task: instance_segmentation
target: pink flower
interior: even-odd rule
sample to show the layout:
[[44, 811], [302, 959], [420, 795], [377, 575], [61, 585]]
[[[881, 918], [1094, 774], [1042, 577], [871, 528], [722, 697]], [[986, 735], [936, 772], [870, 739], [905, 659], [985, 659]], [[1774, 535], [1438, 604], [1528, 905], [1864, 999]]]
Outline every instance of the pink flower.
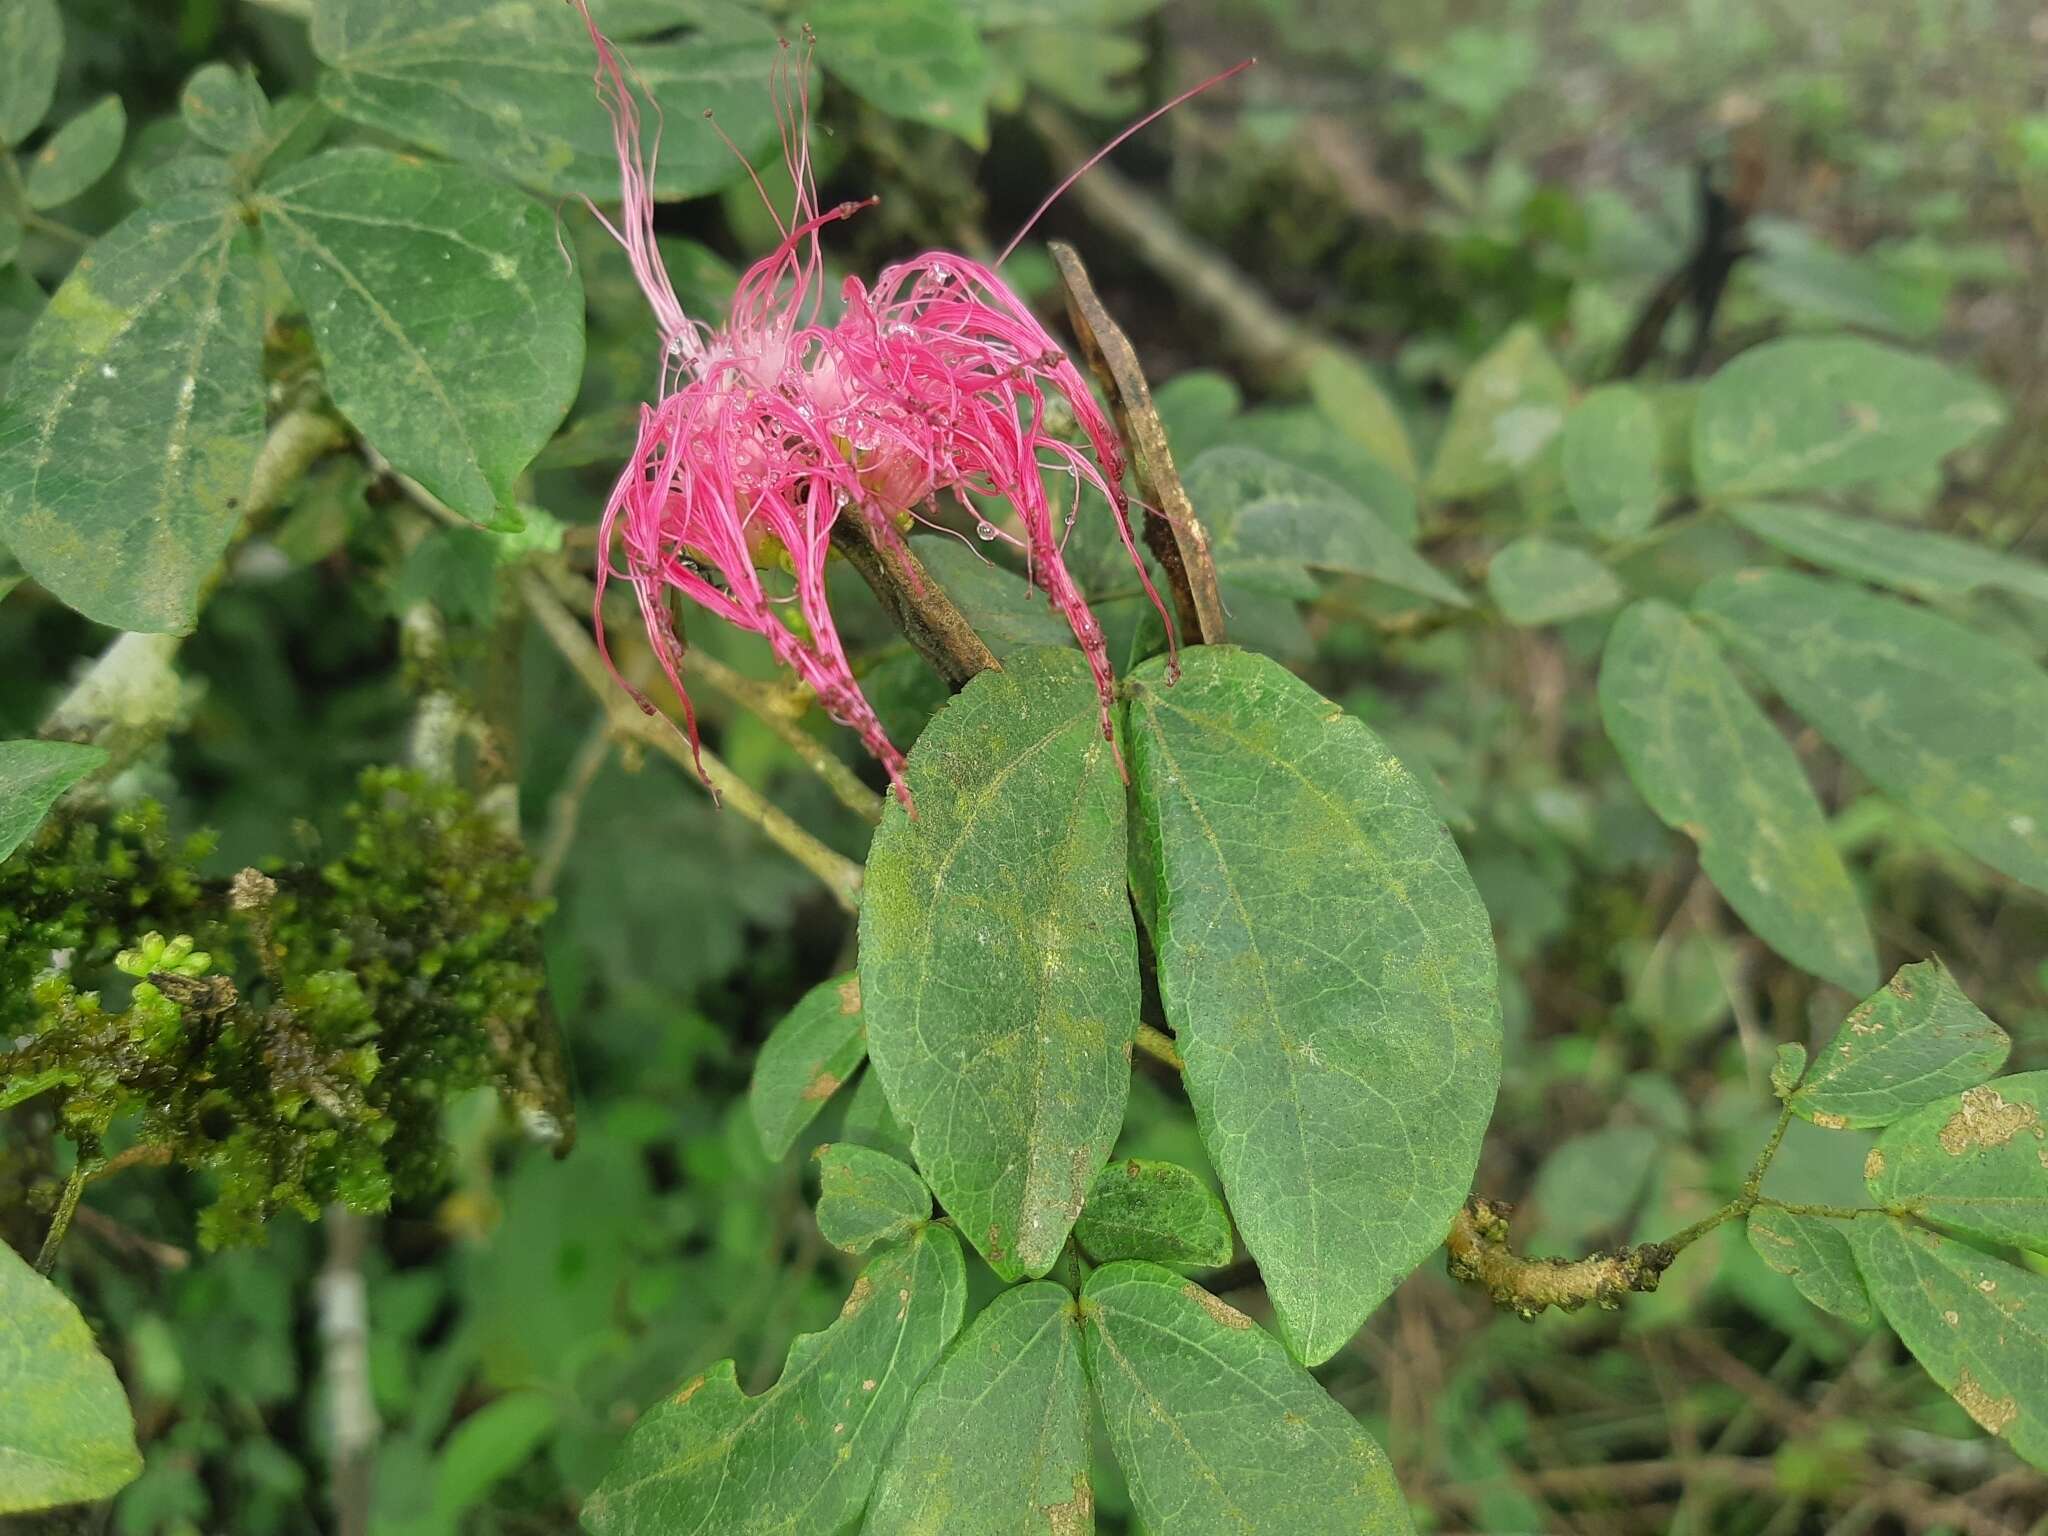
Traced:
[[[793, 66], [785, 43], [771, 82], [796, 201], [778, 244], [741, 277], [725, 324], [712, 328], [685, 315], [658, 256], [650, 188], [655, 150], [643, 144], [638, 108], [613, 49], [592, 22], [585, 0], [575, 0], [597, 51], [599, 96], [611, 117], [621, 170], [621, 221], [606, 226], [625, 250], [654, 313], [663, 344], [659, 402], [642, 410], [637, 444], [604, 512], [598, 595], [615, 574], [633, 585], [655, 654], [682, 702], [693, 750], [698, 736], [682, 676], [682, 647], [666, 608], [671, 589], [731, 623], [760, 634], [835, 719], [859, 732], [909, 809], [903, 761], [851, 673], [825, 597], [830, 532], [841, 515], [859, 516], [885, 547], [901, 541], [901, 517], [930, 519], [946, 495], [989, 530], [969, 495], [998, 498], [1015, 508], [1030, 577], [1069, 621], [1099, 687], [1103, 734], [1112, 741], [1113, 680], [1101, 628], [1064, 565], [1061, 549], [1086, 486], [1105, 496], [1148, 595], [1166, 616], [1131, 536], [1117, 434], [1063, 350], [995, 271], [954, 253], [930, 253], [886, 268], [871, 287], [847, 278], [840, 319], [824, 326], [820, 228], [866, 205], [818, 210], [808, 147], [808, 54]], [[761, 581], [761, 567], [780, 565], [793, 574], [799, 627]], [[1048, 398], [1061, 399], [1088, 441], [1085, 452], [1047, 429]]]

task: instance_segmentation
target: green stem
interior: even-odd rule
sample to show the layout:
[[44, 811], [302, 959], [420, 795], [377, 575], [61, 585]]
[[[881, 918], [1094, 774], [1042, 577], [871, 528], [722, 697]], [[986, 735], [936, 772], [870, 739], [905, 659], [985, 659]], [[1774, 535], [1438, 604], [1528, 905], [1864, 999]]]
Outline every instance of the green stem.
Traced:
[[1781, 1110], [1768, 1140], [1749, 1170], [1736, 1197], [1718, 1210], [1665, 1241], [1664, 1245], [1675, 1254], [1728, 1221], [1748, 1214], [1762, 1199], [1760, 1192], [1762, 1182], [1780, 1147], [1794, 1112], [1789, 1100]]
[[83, 1190], [100, 1161], [98, 1140], [88, 1136], [78, 1139], [77, 1159], [62, 1191], [35, 1265], [37, 1272], [46, 1277], [52, 1273], [59, 1250], [75, 1216]]
[[1868, 1216], [1883, 1216], [1897, 1214], [1883, 1207], [1875, 1206], [1854, 1207], [1825, 1204], [1781, 1201], [1770, 1197], [1757, 1197], [1755, 1208], [1781, 1211], [1791, 1214], [1842, 1220], [1850, 1220]]

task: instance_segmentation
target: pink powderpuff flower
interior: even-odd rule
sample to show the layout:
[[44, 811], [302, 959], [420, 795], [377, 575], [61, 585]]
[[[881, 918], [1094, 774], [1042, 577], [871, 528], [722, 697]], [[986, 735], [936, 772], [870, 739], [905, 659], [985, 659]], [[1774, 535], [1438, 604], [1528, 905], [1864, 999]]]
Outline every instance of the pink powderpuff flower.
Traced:
[[[658, 256], [651, 190], [656, 147], [644, 147], [638, 108], [614, 49], [592, 22], [586, 0], [574, 0], [596, 48], [598, 93], [611, 118], [621, 170], [621, 219], [605, 226], [625, 250], [662, 335], [661, 398], [642, 409], [636, 446], [610, 497], [602, 520], [597, 625], [607, 581], [617, 574], [633, 586], [655, 655], [682, 703], [693, 751], [698, 732], [682, 676], [682, 644], [667, 611], [671, 589], [727, 621], [766, 637], [775, 654], [881, 762], [908, 810], [903, 759], [854, 679], [826, 601], [825, 573], [832, 529], [841, 515], [859, 516], [885, 548], [900, 544], [899, 517], [930, 518], [949, 495], [993, 538], [997, 532], [968, 497], [1004, 499], [1015, 509], [1030, 577], [1069, 621], [1099, 687], [1103, 735], [1112, 742], [1113, 679], [1101, 628], [1065, 567], [1061, 550], [1085, 486], [1103, 494], [1151, 601], [1166, 616], [1130, 532], [1121, 448], [1114, 429], [1063, 350], [994, 270], [954, 253], [931, 253], [885, 268], [871, 289], [848, 277], [837, 322], [820, 323], [824, 281], [818, 230], [868, 204], [818, 209], [808, 143], [808, 54], [792, 68], [786, 43], [770, 83], [796, 201], [776, 246], [741, 276], [725, 324], [712, 328], [686, 316]], [[1062, 400], [1088, 443], [1085, 451], [1049, 430], [1048, 399]], [[795, 577], [793, 599], [770, 594], [760, 568], [781, 564]], [[1047, 483], [1069, 485], [1059, 517]], [[1103, 153], [1158, 115], [1156, 111], [1124, 131]], [[782, 617], [793, 600], [801, 628]]]

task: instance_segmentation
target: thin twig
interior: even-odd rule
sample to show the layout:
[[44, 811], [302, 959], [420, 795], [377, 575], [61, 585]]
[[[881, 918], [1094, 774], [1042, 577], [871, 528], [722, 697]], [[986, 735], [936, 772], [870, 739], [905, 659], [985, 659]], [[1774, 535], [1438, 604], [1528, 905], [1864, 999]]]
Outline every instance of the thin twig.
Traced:
[[559, 603], [542, 578], [529, 572], [520, 577], [522, 598], [556, 648], [604, 709], [615, 731], [668, 756], [695, 778], [700, 771], [726, 806], [757, 826], [768, 839], [817, 877], [846, 911], [858, 911], [862, 869], [821, 842], [737, 775], [707, 748], [695, 755], [670, 720], [642, 713], [609, 675], [593, 640]]
[[361, 1266], [367, 1246], [368, 1222], [360, 1215], [336, 1204], [325, 1213], [327, 1257], [317, 1282], [319, 1325], [329, 1390], [330, 1424], [330, 1495], [335, 1511], [337, 1536], [367, 1536], [374, 1482], [374, 1456], [378, 1427], [369, 1374], [369, 1328], [366, 1288]]
[[547, 828], [535, 858], [531, 889], [537, 899], [550, 897], [573, 844], [584, 801], [599, 773], [612, 756], [614, 733], [607, 714], [593, 727], [571, 764], [563, 785], [552, 800]]
[[[831, 748], [803, 727], [802, 720], [815, 698], [806, 687], [780, 687], [751, 678], [700, 650], [692, 650], [687, 661], [688, 681], [702, 681], [716, 693], [749, 712], [781, 740], [804, 765], [817, 775], [840, 803], [872, 826], [880, 823], [884, 802]], [[537, 569], [574, 612], [590, 612], [595, 596], [594, 585], [562, 567], [544, 563]]]

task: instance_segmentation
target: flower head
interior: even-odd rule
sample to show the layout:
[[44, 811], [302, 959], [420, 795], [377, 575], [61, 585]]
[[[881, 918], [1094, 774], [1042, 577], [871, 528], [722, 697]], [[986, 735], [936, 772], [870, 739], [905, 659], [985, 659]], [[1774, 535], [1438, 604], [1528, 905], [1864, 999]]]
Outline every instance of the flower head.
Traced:
[[[902, 759], [853, 677], [826, 601], [825, 570], [832, 529], [841, 516], [859, 516], [885, 548], [902, 539], [901, 519], [931, 519], [948, 496], [994, 536], [971, 496], [999, 498], [1015, 508], [1029, 575], [1070, 623], [1099, 687], [1103, 734], [1111, 739], [1113, 681], [1102, 630], [1065, 567], [1061, 550], [1085, 488], [1104, 496], [1151, 600], [1165, 613], [1130, 534], [1121, 450], [1113, 427], [1058, 343], [993, 269], [952, 253], [929, 253], [884, 269], [871, 286], [847, 278], [837, 320], [820, 322], [824, 284], [818, 230], [866, 205], [818, 209], [808, 146], [808, 55], [793, 63], [786, 43], [770, 83], [796, 200], [776, 246], [744, 272], [723, 325], [707, 326], [686, 316], [658, 257], [650, 185], [657, 146], [644, 143], [638, 108], [615, 51], [591, 21], [586, 0], [576, 0], [597, 51], [599, 96], [611, 116], [621, 170], [621, 220], [611, 226], [652, 306], [662, 343], [660, 399], [642, 409], [637, 443], [604, 512], [598, 602], [614, 574], [633, 585], [655, 654], [682, 701], [693, 748], [697, 734], [682, 676], [682, 646], [667, 613], [670, 591], [765, 639], [835, 719], [857, 730], [908, 806]], [[1063, 401], [1087, 445], [1067, 443], [1047, 425], [1050, 400]], [[760, 570], [781, 564], [795, 577], [793, 599], [770, 594]], [[783, 618], [792, 601], [802, 625]]]

